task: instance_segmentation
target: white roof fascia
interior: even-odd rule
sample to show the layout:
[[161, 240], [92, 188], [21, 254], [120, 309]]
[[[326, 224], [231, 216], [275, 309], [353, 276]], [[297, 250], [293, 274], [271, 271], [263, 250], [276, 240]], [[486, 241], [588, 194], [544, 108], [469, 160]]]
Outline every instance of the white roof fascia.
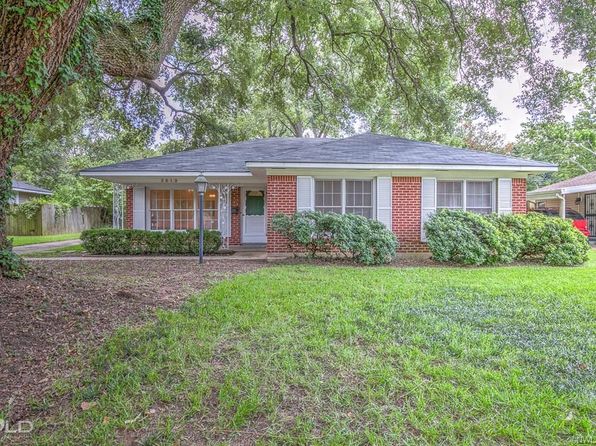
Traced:
[[596, 191], [596, 184], [587, 184], [585, 185], [573, 186], [562, 188], [560, 189], [562, 194], [566, 194], [591, 191]]
[[125, 176], [140, 177], [157, 177], [161, 176], [174, 177], [195, 177], [201, 174], [207, 177], [212, 176], [245, 177], [249, 177], [253, 176], [251, 172], [205, 172], [201, 171], [193, 172], [167, 171], [92, 171], [79, 173], [81, 176], [96, 177], [121, 177]]
[[546, 166], [542, 167], [534, 166], [505, 166], [483, 165], [457, 165], [435, 164], [396, 164], [374, 163], [313, 163], [291, 162], [251, 162], [246, 163], [247, 168], [317, 168], [340, 169], [358, 169], [381, 170], [482, 170], [505, 171], [542, 172], [556, 171], [559, 169], [554, 166]]

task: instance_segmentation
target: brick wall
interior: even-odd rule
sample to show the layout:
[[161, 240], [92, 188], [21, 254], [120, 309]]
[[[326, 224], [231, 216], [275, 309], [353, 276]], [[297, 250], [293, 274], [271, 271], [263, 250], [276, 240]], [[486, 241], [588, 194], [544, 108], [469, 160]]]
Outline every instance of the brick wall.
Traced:
[[513, 178], [512, 181], [512, 209], [513, 213], [527, 213], [527, 200], [526, 195], [527, 187], [525, 178]]
[[288, 243], [287, 239], [272, 231], [271, 226], [271, 220], [272, 216], [278, 213], [293, 214], [296, 210], [296, 195], [297, 191], [296, 176], [288, 176], [275, 175], [267, 177], [267, 192], [266, 196], [267, 202], [267, 252], [272, 253], [288, 252]]
[[392, 229], [398, 238], [400, 245], [399, 252], [414, 252], [427, 251], [427, 246], [420, 241], [421, 201], [421, 177], [393, 177], [392, 186]]
[[241, 226], [240, 193], [240, 187], [232, 188], [230, 199], [232, 208], [235, 208], [239, 211], [236, 213], [232, 213], [231, 218], [230, 237], [229, 244], [232, 246], [240, 245], [241, 241]]
[[132, 186], [127, 186], [126, 190], [125, 201], [126, 199], [125, 208], [124, 229], [133, 229], [133, 190]]

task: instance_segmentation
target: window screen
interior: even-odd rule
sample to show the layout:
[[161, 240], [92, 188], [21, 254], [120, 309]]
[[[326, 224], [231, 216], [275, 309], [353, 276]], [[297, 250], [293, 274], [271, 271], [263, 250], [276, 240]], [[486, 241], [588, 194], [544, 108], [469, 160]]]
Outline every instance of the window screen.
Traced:
[[189, 230], [194, 228], [194, 190], [174, 190], [174, 230]]
[[469, 211], [484, 214], [489, 214], [493, 211], [492, 194], [492, 181], [467, 181], [466, 186], [466, 209]]
[[[218, 191], [215, 189], [208, 189], [204, 196], [204, 228], [210, 230], [217, 230], [219, 226], [218, 225]], [[198, 227], [198, 213], [197, 209], [197, 227]], [[198, 210], [198, 200], [197, 198], [197, 208]]]
[[342, 190], [341, 186], [342, 182], [341, 180], [317, 180], [315, 183], [315, 210], [322, 212], [329, 212], [342, 213]]
[[350, 213], [357, 214], [371, 219], [373, 215], [372, 202], [372, 181], [368, 180], [345, 180], [346, 188], [346, 195], [345, 212]]
[[170, 221], [171, 217], [170, 212], [170, 190], [150, 190], [150, 212], [151, 230], [169, 230], [171, 226]]
[[459, 209], [463, 208], [463, 181], [437, 181], [437, 208]]

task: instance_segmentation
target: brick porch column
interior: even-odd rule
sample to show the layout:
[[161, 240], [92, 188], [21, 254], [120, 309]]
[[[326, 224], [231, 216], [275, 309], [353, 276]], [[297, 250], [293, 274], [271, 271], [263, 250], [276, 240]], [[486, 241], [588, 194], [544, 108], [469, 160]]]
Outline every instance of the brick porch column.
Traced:
[[421, 227], [421, 177], [393, 177], [392, 182], [392, 230], [398, 238], [400, 245], [398, 252], [424, 252], [428, 250], [426, 244], [422, 243], [420, 239]]
[[133, 229], [133, 190], [132, 186], [127, 186], [125, 193], [125, 209], [126, 211], [124, 221], [124, 229]]
[[236, 187], [231, 190], [230, 205], [232, 208], [236, 208], [238, 212], [232, 214], [231, 217], [230, 238], [229, 245], [236, 246], [241, 244], [241, 232], [240, 227], [241, 223], [240, 206], [240, 187]]
[[267, 202], [267, 253], [280, 253], [288, 251], [287, 244], [287, 239], [271, 230], [271, 218], [278, 213], [282, 213], [290, 215], [296, 212], [296, 192], [297, 194], [296, 176], [284, 175], [273, 175], [267, 177], [267, 192], [266, 196]]
[[514, 214], [521, 213], [527, 213], [527, 200], [526, 193], [527, 189], [526, 178], [512, 178], [512, 211]]

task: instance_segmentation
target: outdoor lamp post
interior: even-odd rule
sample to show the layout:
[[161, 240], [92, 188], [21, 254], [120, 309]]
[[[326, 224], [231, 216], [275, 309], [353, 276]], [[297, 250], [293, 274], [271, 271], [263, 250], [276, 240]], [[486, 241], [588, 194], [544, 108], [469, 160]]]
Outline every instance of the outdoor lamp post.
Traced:
[[199, 194], [199, 263], [203, 263], [203, 255], [204, 233], [204, 195], [206, 191], [208, 186], [208, 182], [202, 173], [194, 180], [197, 186], [197, 190]]

